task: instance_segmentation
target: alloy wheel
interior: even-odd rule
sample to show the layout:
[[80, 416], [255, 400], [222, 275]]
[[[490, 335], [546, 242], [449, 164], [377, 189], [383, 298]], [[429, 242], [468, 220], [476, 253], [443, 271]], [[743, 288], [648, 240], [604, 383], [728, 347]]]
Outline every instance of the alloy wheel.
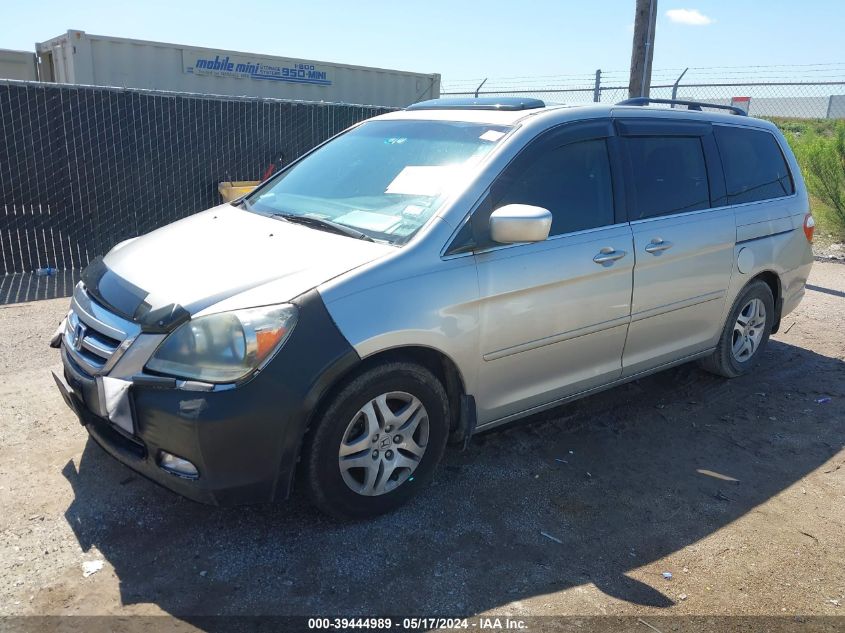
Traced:
[[740, 311], [735, 322], [732, 339], [732, 356], [739, 362], [745, 362], [753, 356], [759, 346], [764, 334], [766, 322], [766, 314], [764, 302], [757, 298], [752, 298]]

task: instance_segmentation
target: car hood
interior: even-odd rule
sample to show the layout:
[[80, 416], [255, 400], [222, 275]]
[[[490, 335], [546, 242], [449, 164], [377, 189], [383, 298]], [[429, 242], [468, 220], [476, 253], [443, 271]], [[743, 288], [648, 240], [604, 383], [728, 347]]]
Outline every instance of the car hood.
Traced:
[[[326, 281], [395, 250], [392, 246], [353, 238], [299, 225], [247, 211], [227, 204], [199, 213], [118, 245], [102, 261], [108, 270], [135, 288], [152, 310], [172, 304], [180, 305], [192, 315], [288, 301]], [[115, 298], [106, 296], [107, 287], [101, 289], [107, 302], [116, 304]]]

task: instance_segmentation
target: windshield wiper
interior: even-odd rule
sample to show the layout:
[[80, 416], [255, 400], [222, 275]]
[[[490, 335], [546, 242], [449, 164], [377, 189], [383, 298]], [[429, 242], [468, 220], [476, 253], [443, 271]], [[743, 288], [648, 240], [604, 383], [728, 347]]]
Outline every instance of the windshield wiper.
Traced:
[[344, 225], [325, 219], [309, 216], [304, 216], [288, 213], [274, 213], [272, 217], [278, 217], [290, 222], [296, 223], [345, 235], [366, 241], [375, 242], [373, 238], [365, 233]]

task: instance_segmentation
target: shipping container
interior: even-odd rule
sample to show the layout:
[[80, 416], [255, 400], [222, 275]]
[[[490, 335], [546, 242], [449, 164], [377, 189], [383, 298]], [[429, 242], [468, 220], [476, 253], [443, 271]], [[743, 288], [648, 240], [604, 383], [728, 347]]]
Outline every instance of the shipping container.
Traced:
[[440, 74], [426, 74], [292, 58], [285, 58], [232, 51], [85, 34], [85, 31], [71, 30], [61, 36], [36, 44], [40, 80], [62, 83], [136, 88], [208, 94], [258, 97], [402, 107], [421, 100], [440, 97]]
[[0, 79], [27, 80], [32, 81], [37, 79], [36, 68], [36, 57], [32, 52], [0, 49]]

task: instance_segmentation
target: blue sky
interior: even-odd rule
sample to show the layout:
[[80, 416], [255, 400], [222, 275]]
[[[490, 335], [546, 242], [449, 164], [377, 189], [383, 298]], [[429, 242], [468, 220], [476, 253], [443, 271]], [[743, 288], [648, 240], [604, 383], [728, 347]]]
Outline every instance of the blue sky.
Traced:
[[[529, 77], [593, 73], [596, 68], [621, 71], [629, 66], [635, 0], [557, 0], [499, 1], [424, 0], [419, 2], [315, 0], [288, 2], [255, 0], [245, 3], [212, 0], [120, 2], [112, 0], [13, 2], [4, 7], [4, 28], [0, 30], [0, 48], [32, 50], [34, 44], [74, 28], [93, 33], [346, 63], [441, 73], [445, 83], [480, 77]], [[660, 0], [654, 70], [675, 68], [838, 63], [838, 71], [819, 66], [789, 69], [789, 73], [820, 79], [828, 72], [842, 75], [845, 64], [845, 0]]]

